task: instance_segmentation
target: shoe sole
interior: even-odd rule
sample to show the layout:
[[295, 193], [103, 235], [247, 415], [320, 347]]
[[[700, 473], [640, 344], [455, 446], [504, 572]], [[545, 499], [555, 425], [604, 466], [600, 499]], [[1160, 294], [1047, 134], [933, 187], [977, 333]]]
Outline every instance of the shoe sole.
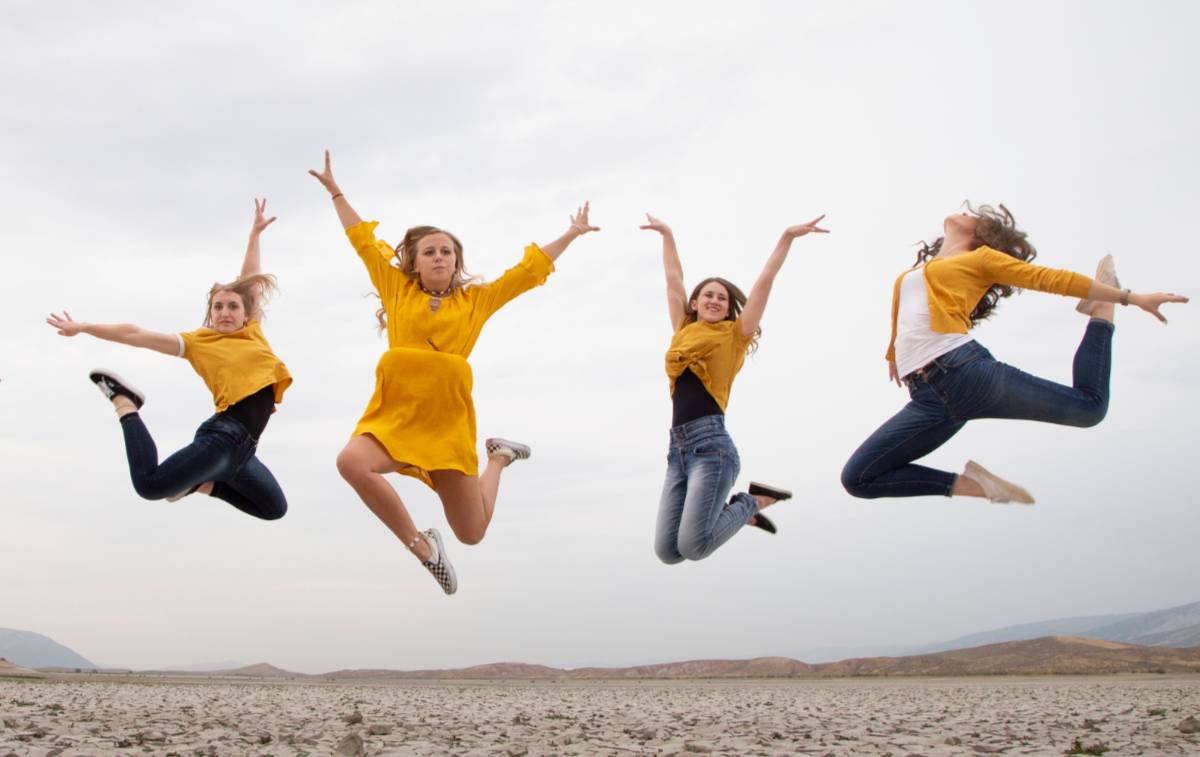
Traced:
[[140, 410], [145, 402], [145, 394], [134, 388], [117, 373], [104, 369], [95, 369], [89, 373], [89, 378], [94, 384], [99, 385], [98, 379], [103, 378], [116, 385], [114, 389], [114, 394], [128, 398], [135, 404], [135, 408]]
[[751, 481], [748, 490], [751, 495], [756, 495], [765, 496], [780, 501], [790, 499], [793, 495], [793, 492], [776, 487]]

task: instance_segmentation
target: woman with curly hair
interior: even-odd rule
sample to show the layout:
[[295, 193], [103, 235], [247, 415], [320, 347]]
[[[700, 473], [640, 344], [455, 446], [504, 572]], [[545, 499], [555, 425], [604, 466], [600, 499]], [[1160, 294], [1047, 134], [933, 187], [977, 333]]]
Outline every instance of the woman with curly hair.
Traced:
[[176, 334], [150, 331], [131, 324], [96, 324], [73, 321], [69, 313], [51, 315], [46, 321], [64, 337], [85, 333], [98, 338], [186, 358], [211, 392], [217, 412], [198, 427], [193, 442], [159, 463], [156, 446], [139, 413], [146, 396], [110, 370], [95, 370], [88, 375], [115, 408], [122, 429], [134, 491], [146, 499], [175, 501], [196, 491], [221, 499], [245, 513], [264, 520], [277, 520], [286, 514], [287, 502], [274, 476], [256, 456], [257, 445], [269, 419], [292, 380], [286, 366], [274, 355], [261, 330], [262, 308], [268, 294], [276, 289], [275, 277], [261, 273], [259, 236], [276, 218], [264, 218], [266, 200], [255, 200], [255, 214], [241, 272], [236, 281], [211, 286], [202, 329]]
[[667, 473], [659, 505], [655, 538], [655, 553], [666, 564], [706, 558], [745, 525], [753, 525], [775, 534], [775, 526], [760, 510], [792, 495], [788, 490], [751, 482], [749, 490], [728, 498], [740, 470], [740, 457], [723, 421], [734, 377], [740, 370], [747, 352], [756, 348], [761, 331], [759, 327], [775, 277], [785, 261], [795, 239], [810, 233], [828, 233], [817, 225], [825, 216], [785, 229], [748, 297], [726, 279], [711, 277], [700, 282], [688, 297], [673, 234], [665, 223], [647, 214], [648, 223], [639, 228], [659, 232], [663, 242], [663, 262], [666, 276], [668, 312], [674, 334], [665, 357], [673, 407]]
[[[1167, 293], [1137, 294], [1120, 287], [1110, 255], [1100, 260], [1095, 279], [1076, 273], [1032, 265], [1036, 251], [1005, 206], [971, 208], [943, 220], [944, 236], [920, 248], [915, 265], [896, 280], [893, 291], [891, 340], [886, 355], [890, 378], [908, 389], [911, 402], [874, 432], [853, 454], [842, 471], [841, 484], [855, 497], [868, 498], [934, 495], [984, 497], [993, 502], [1031, 504], [1035, 501], [1026, 489], [998, 477], [971, 460], [958, 475], [913, 463], [944, 444], [972, 418], [1025, 419], [1079, 427], [1095, 426], [1104, 418], [1108, 407], [1114, 303], [1133, 304], [1166, 322], [1158, 309], [1165, 303], [1186, 303], [1188, 298]], [[1065, 386], [1036, 377], [994, 359], [990, 352], [967, 335], [971, 327], [991, 315], [1000, 298], [1009, 297], [1017, 287], [1081, 298], [1076, 310], [1090, 317], [1073, 363], [1073, 386]]]
[[513, 461], [530, 457], [528, 446], [499, 438], [486, 440], [488, 463], [481, 476], [478, 471], [475, 414], [472, 399], [472, 372], [467, 360], [487, 320], [506, 303], [545, 281], [558, 258], [577, 237], [599, 229], [589, 224], [587, 203], [576, 212], [566, 232], [548, 245], [527, 245], [522, 260], [493, 282], [478, 285], [466, 274], [462, 245], [452, 233], [429, 225], [410, 228], [396, 249], [375, 237], [376, 222], [363, 222], [334, 180], [328, 150], [323, 172], [309, 171], [328, 191], [339, 219], [381, 299], [380, 327], [388, 333], [388, 349], [377, 364], [375, 390], [348, 443], [337, 457], [338, 470], [366, 504], [434, 576], [446, 595], [457, 591], [457, 578], [437, 528], [418, 531], [398, 494], [383, 476], [391, 471], [415, 477], [433, 489], [440, 498], [449, 525], [461, 543], [476, 544], [482, 540], [493, 516], [502, 470]]

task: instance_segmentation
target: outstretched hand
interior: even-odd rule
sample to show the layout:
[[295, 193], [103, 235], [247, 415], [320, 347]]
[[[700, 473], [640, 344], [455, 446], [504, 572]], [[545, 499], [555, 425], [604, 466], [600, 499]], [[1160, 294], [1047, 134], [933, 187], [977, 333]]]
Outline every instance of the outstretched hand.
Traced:
[[62, 316], [53, 313], [45, 320], [51, 327], [58, 330], [59, 335], [66, 336], [74, 336], [82, 332], [83, 324], [78, 323], [73, 320], [68, 312], [64, 310]]
[[255, 198], [255, 214], [251, 234], [258, 235], [277, 219], [274, 215], [268, 219], [264, 217], [266, 203], [266, 199], [259, 200]]
[[1165, 324], [1167, 320], [1159, 311], [1160, 306], [1167, 303], [1185, 303], [1189, 302], [1189, 298], [1182, 296], [1169, 293], [1152, 293], [1154, 294], [1137, 295], [1135, 299], [1130, 299], [1134, 304], [1153, 315]]
[[581, 235], [591, 232], [600, 230], [600, 228], [590, 225], [588, 218], [589, 210], [589, 202], [585, 202], [584, 206], [578, 208], [576, 213], [570, 217], [571, 227]]
[[333, 176], [331, 166], [331, 158], [329, 150], [325, 150], [324, 155], [324, 170], [320, 173], [311, 169], [307, 172], [317, 179], [331, 195], [339, 192], [338, 188]]
[[823, 214], [807, 223], [788, 227], [784, 232], [784, 236], [794, 239], [810, 233], [829, 233], [828, 229], [820, 228], [818, 225], [826, 215]]
[[670, 227], [663, 221], [652, 216], [646, 212], [647, 223], [638, 227], [642, 230], [650, 230], [655, 231], [665, 236], [672, 233]]

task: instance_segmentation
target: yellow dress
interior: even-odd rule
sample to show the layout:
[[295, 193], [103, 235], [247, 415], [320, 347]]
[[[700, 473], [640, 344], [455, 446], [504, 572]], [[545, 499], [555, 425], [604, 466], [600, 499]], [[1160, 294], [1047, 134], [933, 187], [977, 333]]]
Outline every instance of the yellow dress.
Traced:
[[472, 476], [478, 475], [475, 413], [471, 395], [473, 378], [467, 359], [487, 319], [509, 301], [545, 281], [554, 268], [551, 259], [533, 243], [525, 248], [523, 260], [493, 282], [462, 288], [442, 300], [436, 312], [429, 309], [430, 298], [415, 281], [391, 265], [395, 249], [373, 236], [377, 222], [360, 222], [345, 232], [365, 265], [386, 311], [389, 348], [377, 364], [375, 390], [353, 435], [371, 434], [387, 451], [390, 457], [405, 466], [400, 472], [432, 485], [428, 471], [453, 470]]

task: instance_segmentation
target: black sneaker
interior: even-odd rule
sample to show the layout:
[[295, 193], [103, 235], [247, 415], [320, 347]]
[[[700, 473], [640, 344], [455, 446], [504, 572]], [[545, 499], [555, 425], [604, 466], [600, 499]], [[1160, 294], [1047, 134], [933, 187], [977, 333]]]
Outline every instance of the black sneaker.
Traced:
[[761, 513], [756, 513], [752, 518], [750, 525], [761, 529], [771, 534], [777, 534], [777, 529], [773, 522]]
[[748, 492], [752, 495], [757, 495], [764, 496], [779, 501], [789, 499], [793, 496], [792, 492], [781, 488], [751, 481]]
[[430, 559], [422, 562], [423, 566], [432, 574], [446, 594], [451, 595], [455, 593], [458, 587], [456, 574], [453, 567], [445, 554], [444, 546], [439, 533], [436, 529], [432, 528], [422, 533], [430, 547], [432, 553]]
[[141, 408], [145, 401], [145, 395], [131, 386], [114, 372], [102, 369], [96, 369], [89, 373], [89, 378], [102, 392], [110, 400], [115, 396], [123, 396], [131, 400], [137, 409]]

